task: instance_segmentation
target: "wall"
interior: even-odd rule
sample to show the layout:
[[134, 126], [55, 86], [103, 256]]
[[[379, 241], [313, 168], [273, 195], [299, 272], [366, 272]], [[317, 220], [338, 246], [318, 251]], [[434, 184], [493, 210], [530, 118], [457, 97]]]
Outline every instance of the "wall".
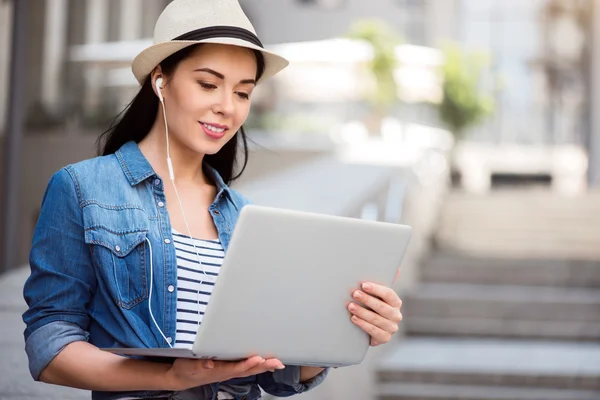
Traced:
[[594, 0], [592, 31], [592, 53], [591, 68], [592, 74], [591, 86], [590, 123], [589, 141], [590, 163], [589, 184], [596, 188], [600, 187], [600, 115], [597, 111], [600, 106], [600, 0]]
[[7, 107], [8, 93], [8, 82], [11, 48], [11, 43], [12, 37], [11, 33], [12, 29], [12, 3], [10, 2], [0, 1], [0, 87], [3, 90], [0, 90], [0, 136], [5, 129]]

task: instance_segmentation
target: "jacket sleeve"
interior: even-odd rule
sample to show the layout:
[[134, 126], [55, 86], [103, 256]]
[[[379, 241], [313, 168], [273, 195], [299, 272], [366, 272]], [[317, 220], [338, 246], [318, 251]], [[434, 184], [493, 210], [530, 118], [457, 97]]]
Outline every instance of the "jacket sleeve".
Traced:
[[79, 204], [79, 192], [76, 180], [66, 167], [53, 175], [47, 187], [42, 203], [40, 215], [34, 232], [30, 257], [31, 274], [24, 286], [24, 297], [29, 309], [22, 315], [26, 326], [24, 333], [26, 350], [29, 360], [29, 366], [32, 377], [38, 381], [41, 373], [66, 345], [75, 341], [87, 340], [88, 334], [89, 317], [86, 308], [96, 284], [89, 249], [84, 240], [84, 229], [82, 213]]
[[300, 366], [287, 366], [282, 370], [275, 370], [275, 372], [267, 372], [257, 376], [257, 380], [260, 387], [266, 392], [274, 396], [281, 397], [287, 397], [308, 391], [322, 383], [325, 379], [329, 372], [328, 367], [323, 371], [310, 380], [305, 382], [300, 382]]

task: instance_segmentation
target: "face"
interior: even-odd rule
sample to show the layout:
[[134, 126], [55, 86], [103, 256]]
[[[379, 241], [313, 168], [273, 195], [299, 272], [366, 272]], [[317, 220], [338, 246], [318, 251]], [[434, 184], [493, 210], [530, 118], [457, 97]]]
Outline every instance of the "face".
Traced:
[[[196, 47], [189, 56], [180, 62], [171, 76], [163, 76], [163, 87], [162, 92], [165, 102], [170, 144], [172, 146], [181, 146], [183, 151], [187, 149], [199, 154], [215, 154], [236, 134], [248, 116], [257, 70], [257, 61], [252, 51], [239, 47], [214, 44], [207, 44]], [[154, 81], [160, 72], [160, 71], [154, 74]], [[162, 112], [161, 106], [158, 112]]]

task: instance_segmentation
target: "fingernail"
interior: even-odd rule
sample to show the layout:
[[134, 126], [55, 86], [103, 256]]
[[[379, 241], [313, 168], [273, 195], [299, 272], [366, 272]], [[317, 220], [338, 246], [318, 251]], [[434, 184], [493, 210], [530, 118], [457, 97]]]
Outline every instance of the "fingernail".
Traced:
[[357, 322], [358, 321], [358, 317], [357, 317], [353, 315], [351, 318], [352, 321]]
[[285, 368], [286, 367], [282, 364], [279, 365], [275, 367], [275, 368], [279, 370], [281, 370]]
[[356, 305], [354, 303], [350, 303], [349, 305], [349, 309], [352, 311], [355, 311], [356, 309]]
[[354, 296], [356, 299], [360, 299], [362, 297], [362, 293], [361, 292], [357, 290], [357, 291], [354, 292]]
[[214, 363], [212, 361], [208, 361], [205, 363], [205, 367], [208, 369], [212, 369], [214, 367]]
[[363, 283], [362, 285], [362, 289], [367, 291], [371, 290], [371, 285], [367, 283]]

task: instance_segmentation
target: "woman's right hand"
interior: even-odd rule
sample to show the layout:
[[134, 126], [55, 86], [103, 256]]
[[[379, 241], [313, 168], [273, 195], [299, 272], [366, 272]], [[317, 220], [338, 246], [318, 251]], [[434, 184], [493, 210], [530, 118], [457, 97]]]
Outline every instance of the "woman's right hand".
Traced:
[[170, 382], [171, 390], [184, 390], [212, 383], [226, 381], [230, 379], [250, 376], [259, 374], [277, 369], [284, 369], [283, 364], [277, 359], [264, 359], [258, 356], [254, 356], [242, 361], [224, 361], [202, 360], [180, 358], [176, 360], [168, 371], [167, 381]]

